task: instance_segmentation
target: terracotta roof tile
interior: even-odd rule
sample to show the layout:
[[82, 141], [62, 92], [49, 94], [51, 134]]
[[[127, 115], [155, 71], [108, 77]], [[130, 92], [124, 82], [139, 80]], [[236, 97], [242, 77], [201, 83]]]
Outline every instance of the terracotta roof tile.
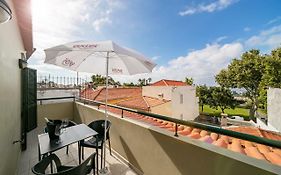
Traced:
[[259, 131], [258, 128], [254, 127], [245, 127], [241, 126], [239, 127], [229, 127], [224, 129], [226, 129], [234, 131], [243, 133], [257, 136], [262, 137], [262, 136]]
[[160, 105], [170, 101], [171, 100], [164, 100], [166, 99], [161, 100], [157, 98], [144, 96], [145, 97], [143, 97], [146, 102], [147, 102], [148, 106], [152, 107]]
[[203, 129], [200, 133], [200, 136], [203, 137], [209, 134], [208, 133], [208, 132], [204, 130]]
[[135, 97], [122, 101], [116, 103], [116, 105], [130, 108], [143, 110], [148, 111], [149, 111], [150, 108], [144, 100], [142, 96], [135, 96]]
[[186, 83], [181, 81], [171, 80], [162, 79], [162, 80], [156, 82], [150, 85], [151, 86], [187, 86], [187, 85]]
[[198, 140], [200, 140], [210, 144], [214, 141], [213, 140], [209, 135], [206, 135], [202, 137]]
[[245, 151], [247, 155], [254, 158], [259, 159], [265, 160], [265, 158], [262, 153], [260, 153], [256, 147], [247, 147], [249, 148], [245, 148]]
[[228, 146], [228, 145], [224, 140], [220, 138], [220, 139], [217, 140], [213, 142], [213, 145], [215, 145], [223, 148], [227, 148]]
[[234, 131], [248, 134], [257, 136], [262, 137], [269, 139], [275, 140], [279, 141], [277, 140], [281, 141], [281, 135], [279, 133], [265, 130], [255, 127], [244, 126], [241, 126], [237, 127], [229, 127], [224, 129], [226, 129]]
[[211, 137], [214, 141], [218, 139], [218, 134], [216, 133], [211, 133], [210, 135]]
[[264, 154], [267, 160], [268, 160], [274, 164], [280, 165], [281, 167], [281, 156], [280, 156], [277, 154], [273, 152], [268, 152]]
[[195, 132], [190, 134], [187, 136], [193, 139], [197, 139], [201, 138], [200, 134], [197, 132]]

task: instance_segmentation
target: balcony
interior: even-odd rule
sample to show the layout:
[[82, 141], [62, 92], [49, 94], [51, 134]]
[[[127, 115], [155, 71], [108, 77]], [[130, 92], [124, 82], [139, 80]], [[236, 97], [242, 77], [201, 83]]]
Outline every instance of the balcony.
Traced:
[[[175, 175], [179, 174], [206, 175], [226, 174], [230, 175], [245, 174], [251, 175], [264, 174], [280, 174], [281, 170], [281, 166], [276, 165], [266, 161], [253, 158], [240, 153], [235, 152], [195, 139], [181, 135], [175, 136], [175, 132], [172, 132], [164, 128], [159, 127], [129, 115], [133, 113], [133, 111], [125, 113], [125, 110], [115, 109], [111, 108], [109, 115], [109, 119], [112, 123], [112, 127], [110, 131], [111, 139], [111, 143], [113, 150], [113, 157], [108, 154], [108, 164], [111, 174], [117, 175], [122, 174], [146, 174], [150, 175], [161, 174], [171, 174]], [[37, 134], [41, 132], [45, 124], [44, 117], [54, 118], [59, 119], [68, 118], [78, 123], [88, 123], [94, 120], [100, 119], [104, 119], [104, 108], [99, 104], [88, 104], [91, 102], [78, 101], [58, 101], [50, 103], [43, 101], [38, 106], [38, 127], [28, 134], [28, 149], [22, 153], [22, 160], [19, 169], [19, 174], [30, 173], [30, 168], [38, 161], [37, 152]], [[62, 157], [64, 163], [77, 164], [77, 144], [73, 144], [70, 149], [70, 156], [65, 155], [65, 149], [60, 150], [57, 154]], [[87, 150], [86, 153], [89, 154], [94, 150]]]

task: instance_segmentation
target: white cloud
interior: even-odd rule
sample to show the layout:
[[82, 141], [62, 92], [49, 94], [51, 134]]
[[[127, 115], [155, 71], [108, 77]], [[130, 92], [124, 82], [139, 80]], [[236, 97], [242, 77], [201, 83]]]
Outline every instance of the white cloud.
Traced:
[[[126, 82], [131, 81], [135, 82], [139, 78], [146, 78], [151, 77], [154, 82], [161, 79], [170, 79], [179, 80], [183, 81], [186, 76], [194, 78], [196, 84], [205, 84], [214, 85], [214, 77], [220, 70], [228, 65], [233, 58], [240, 56], [243, 50], [243, 45], [240, 43], [231, 43], [222, 45], [214, 43], [216, 44], [208, 44], [205, 48], [189, 52], [186, 56], [180, 56], [177, 58], [173, 59], [165, 66], [157, 66], [151, 74], [131, 76], [132, 77], [126, 77]], [[124, 77], [115, 77], [120, 81], [124, 81]]]
[[279, 16], [269, 21], [267, 24], [268, 25], [275, 23], [281, 20], [281, 16]]
[[113, 22], [108, 18], [110, 17], [106, 17], [98, 19], [93, 22], [94, 29], [98, 32], [100, 32], [101, 28], [102, 27], [107, 24], [111, 24]]
[[158, 59], [162, 57], [160, 56], [153, 56], [151, 59], [154, 61], [158, 60]]
[[56, 73], [66, 74], [67, 71], [63, 69], [59, 69], [54, 72], [54, 69], [51, 69], [49, 65], [43, 64], [43, 62], [45, 55], [43, 51], [45, 49], [56, 45], [83, 39], [80, 36], [84, 31], [82, 26], [91, 26], [92, 23], [96, 31], [101, 31], [101, 27], [105, 25], [111, 23], [110, 15], [118, 8], [122, 8], [123, 4], [118, 0], [96, 0], [92, 1], [84, 0], [39, 0], [32, 0], [33, 31], [34, 45], [36, 51], [33, 55], [29, 60], [30, 67], [37, 68], [39, 73]]
[[220, 36], [222, 37], [218, 37], [215, 41], [217, 43], [218, 43], [228, 38], [228, 36]]
[[112, 18], [111, 20], [112, 14], [112, 13], [118, 9], [120, 9], [124, 8], [124, 6], [121, 2], [120, 0], [97, 0], [97, 7], [94, 9], [95, 13], [93, 14], [94, 18], [92, 24], [96, 32], [100, 32], [102, 27], [106, 26], [107, 25], [112, 24]]
[[255, 35], [251, 37], [247, 40], [245, 42], [246, 47], [251, 47], [249, 48], [258, 47], [264, 47], [269, 50], [274, 48], [278, 46], [280, 46], [281, 42], [281, 25], [277, 26], [275, 26], [270, 28], [266, 30], [261, 31], [258, 35]]
[[233, 4], [239, 0], [217, 0], [208, 4], [206, 4], [202, 3], [195, 6], [191, 6], [187, 7], [184, 11], [180, 11], [179, 14], [181, 16], [192, 15], [198, 13], [207, 12], [209, 13], [217, 11], [222, 10]]
[[245, 32], [248, 32], [252, 29], [250, 27], [246, 27], [243, 29]]

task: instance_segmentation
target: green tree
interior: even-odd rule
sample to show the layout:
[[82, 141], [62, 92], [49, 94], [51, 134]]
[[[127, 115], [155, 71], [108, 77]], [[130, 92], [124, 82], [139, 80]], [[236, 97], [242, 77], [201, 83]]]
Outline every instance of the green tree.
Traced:
[[252, 102], [250, 112], [250, 116], [253, 117], [257, 109], [259, 103], [258, 99], [260, 92], [260, 84], [261, 84], [265, 69], [264, 62], [265, 57], [261, 55], [259, 50], [251, 50], [242, 54], [241, 59], [233, 59], [230, 65], [229, 65], [227, 69], [221, 70], [219, 74], [217, 75], [216, 76], [216, 82], [222, 86], [222, 87], [235, 88], [242, 88], [246, 90], [246, 95]]
[[129, 82], [131, 83], [123, 83], [123, 86], [128, 87], [135, 87], [139, 85], [132, 83], [134, 82]]
[[185, 77], [185, 83], [188, 85], [193, 85], [194, 81], [193, 78]]
[[211, 94], [208, 87], [205, 85], [200, 85], [196, 87], [196, 94], [199, 99], [199, 104], [201, 107], [202, 112], [203, 112], [204, 106], [205, 105], [207, 105], [209, 100], [211, 99]]
[[139, 87], [149, 85], [152, 80], [153, 79], [149, 78], [145, 79], [147, 78], [140, 79], [142, 78], [138, 79], [138, 86], [141, 86]]
[[277, 88], [281, 88], [281, 48], [277, 48], [277, 49], [272, 50], [271, 54], [265, 56], [264, 64], [265, 68], [264, 73], [260, 86], [260, 92], [259, 97], [258, 99], [260, 103], [259, 107], [266, 109], [267, 107], [267, 89], [270, 87]]
[[210, 87], [209, 92], [211, 92], [211, 97], [209, 101], [208, 99], [208, 104], [209, 104], [211, 108], [216, 108], [214, 109], [220, 108], [223, 114], [225, 110], [225, 109], [230, 108], [234, 109], [234, 108], [236, 105], [237, 104], [231, 91], [230, 90], [230, 89], [223, 87]]
[[150, 78], [146, 79], [146, 85], [149, 85], [151, 83], [152, 79], [153, 78], [148, 77]]
[[265, 56], [266, 58], [264, 62], [265, 66], [265, 69], [263, 78], [261, 86], [266, 88], [268, 87], [281, 88], [281, 48], [276, 48], [278, 49], [272, 50], [271, 55], [267, 55]]
[[[95, 75], [92, 75], [91, 80], [92, 78], [93, 85], [95, 89], [97, 86], [105, 86], [106, 84], [106, 77], [101, 75], [97, 75], [99, 74]], [[109, 75], [108, 80], [108, 84], [111, 85], [117, 86], [121, 85], [120, 82], [117, 81], [116, 83], [115, 80], [111, 77]]]

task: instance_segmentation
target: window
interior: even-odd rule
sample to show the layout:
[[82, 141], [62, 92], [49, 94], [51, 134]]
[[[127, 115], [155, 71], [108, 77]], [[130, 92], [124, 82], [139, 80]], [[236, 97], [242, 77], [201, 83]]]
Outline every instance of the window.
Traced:
[[183, 94], [180, 94], [180, 104], [183, 104]]

